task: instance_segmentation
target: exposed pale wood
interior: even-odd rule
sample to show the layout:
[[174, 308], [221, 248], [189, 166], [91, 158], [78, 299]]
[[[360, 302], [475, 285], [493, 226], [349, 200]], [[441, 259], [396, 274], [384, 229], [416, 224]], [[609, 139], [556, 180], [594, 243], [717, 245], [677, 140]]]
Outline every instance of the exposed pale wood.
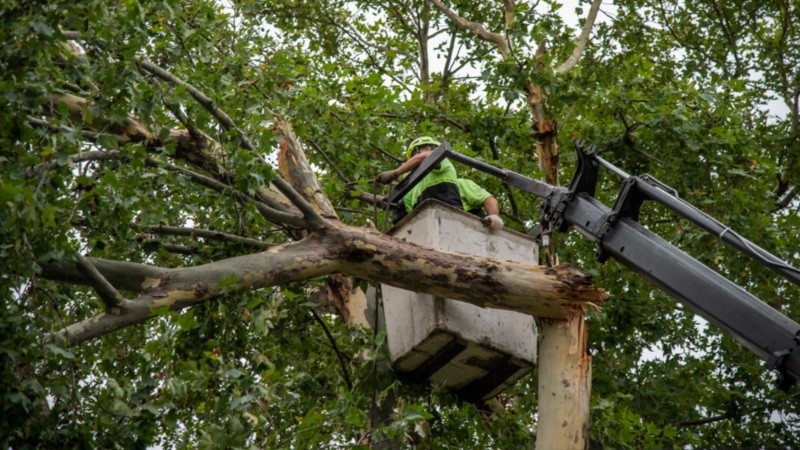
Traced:
[[95, 130], [102, 130], [109, 133], [117, 135], [119, 143], [136, 142], [140, 142], [150, 140], [154, 137], [146, 128], [133, 118], [126, 118], [122, 124], [108, 122], [104, 117], [93, 117], [85, 114], [88, 109], [89, 104], [86, 99], [72, 94], [61, 93], [51, 95], [47, 100], [47, 104], [50, 108], [51, 114], [58, 114], [61, 107], [65, 108], [73, 122], [86, 125]]
[[539, 374], [538, 399], [538, 418], [535, 449], [547, 450], [552, 449], [587, 449], [590, 414], [591, 369], [591, 358], [587, 350], [588, 331], [585, 321], [585, 315], [581, 312], [565, 320], [541, 320], [539, 326], [540, 335], [538, 368]]
[[295, 135], [289, 123], [276, 118], [276, 129], [283, 135], [279, 145], [278, 161], [279, 171], [284, 179], [311, 204], [318, 213], [328, 218], [338, 218], [335, 209], [321, 187], [310, 165], [299, 141]]
[[[328, 196], [323, 191], [300, 143], [293, 131], [290, 123], [276, 117], [275, 122], [275, 128], [282, 136], [279, 146], [278, 161], [279, 172], [283, 177], [299, 194], [303, 196], [320, 215], [329, 219], [339, 219], [336, 211]], [[326, 280], [327, 301], [341, 316], [348, 324], [363, 324], [367, 321], [364, 315], [365, 298], [362, 289], [354, 288], [351, 278], [338, 274], [331, 274]]]

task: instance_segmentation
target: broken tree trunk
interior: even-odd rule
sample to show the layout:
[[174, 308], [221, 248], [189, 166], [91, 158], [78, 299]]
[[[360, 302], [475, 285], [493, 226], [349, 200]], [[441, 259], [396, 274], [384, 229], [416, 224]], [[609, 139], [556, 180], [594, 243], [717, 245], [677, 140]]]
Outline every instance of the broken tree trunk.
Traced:
[[539, 328], [541, 337], [539, 348], [538, 422], [536, 436], [536, 449], [585, 449], [588, 443], [590, 394], [591, 388], [591, 357], [587, 350], [588, 332], [585, 321], [585, 314], [580, 312], [565, 320], [542, 319]]

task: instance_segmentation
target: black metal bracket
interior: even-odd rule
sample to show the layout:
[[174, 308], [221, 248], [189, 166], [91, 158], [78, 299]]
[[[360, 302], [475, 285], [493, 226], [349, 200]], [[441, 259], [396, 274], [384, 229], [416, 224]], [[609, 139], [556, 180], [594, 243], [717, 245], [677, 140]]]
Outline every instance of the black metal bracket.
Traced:
[[[575, 148], [577, 156], [577, 167], [568, 189], [560, 188], [555, 188], [550, 196], [546, 197], [542, 205], [542, 222], [549, 222], [558, 232], [566, 232], [573, 225], [564, 219], [564, 213], [569, 205], [577, 195], [583, 194], [593, 197], [595, 193], [598, 176], [598, 164], [595, 158], [596, 146], [592, 145], [587, 146], [583, 140], [575, 141]], [[543, 227], [537, 227], [533, 234], [538, 235]]]
[[598, 241], [598, 249], [595, 255], [596, 260], [602, 263], [606, 262], [609, 256], [600, 244], [607, 233], [613, 228], [617, 221], [623, 218], [629, 218], [634, 221], [638, 221], [642, 203], [646, 200], [651, 200], [639, 187], [643, 180], [638, 177], [630, 177], [624, 183], [616, 200], [611, 212], [607, 214], [599, 221], [595, 225], [592, 229], [596, 236]]
[[776, 370], [778, 373], [778, 379], [776, 380], [776, 384], [779, 389], [786, 391], [798, 380], [788, 372], [786, 364], [796, 348], [800, 352], [800, 329], [795, 336], [791, 347], [781, 350], [773, 352], [766, 361], [766, 367], [770, 370]]

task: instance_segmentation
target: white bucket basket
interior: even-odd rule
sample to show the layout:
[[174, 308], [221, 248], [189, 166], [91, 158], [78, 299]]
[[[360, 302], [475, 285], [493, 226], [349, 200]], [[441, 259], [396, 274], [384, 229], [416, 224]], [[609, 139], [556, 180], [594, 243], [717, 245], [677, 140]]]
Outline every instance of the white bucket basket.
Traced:
[[[415, 381], [429, 380], [456, 390], [458, 395], [467, 401], [478, 401], [492, 398], [531, 371], [536, 361], [537, 343], [537, 331], [533, 316], [506, 310], [484, 308], [460, 301], [416, 293], [383, 284], [383, 303], [389, 351], [393, 367]], [[491, 233], [482, 225], [477, 217], [436, 201], [428, 201], [416, 209], [390, 232], [394, 237], [431, 248], [532, 264], [538, 263], [538, 248], [531, 237], [506, 229]]]

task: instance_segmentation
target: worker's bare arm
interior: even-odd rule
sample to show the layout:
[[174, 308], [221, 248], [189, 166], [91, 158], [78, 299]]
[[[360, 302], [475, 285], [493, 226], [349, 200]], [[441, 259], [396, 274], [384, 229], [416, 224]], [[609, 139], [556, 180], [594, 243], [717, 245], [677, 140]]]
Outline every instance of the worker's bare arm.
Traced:
[[431, 154], [430, 150], [417, 153], [395, 169], [383, 172], [376, 178], [377, 182], [384, 184], [390, 183], [402, 175], [411, 171], [418, 167], [425, 158]]
[[500, 211], [498, 202], [496, 198], [490, 195], [484, 202], [484, 207], [488, 215], [499, 215]]

